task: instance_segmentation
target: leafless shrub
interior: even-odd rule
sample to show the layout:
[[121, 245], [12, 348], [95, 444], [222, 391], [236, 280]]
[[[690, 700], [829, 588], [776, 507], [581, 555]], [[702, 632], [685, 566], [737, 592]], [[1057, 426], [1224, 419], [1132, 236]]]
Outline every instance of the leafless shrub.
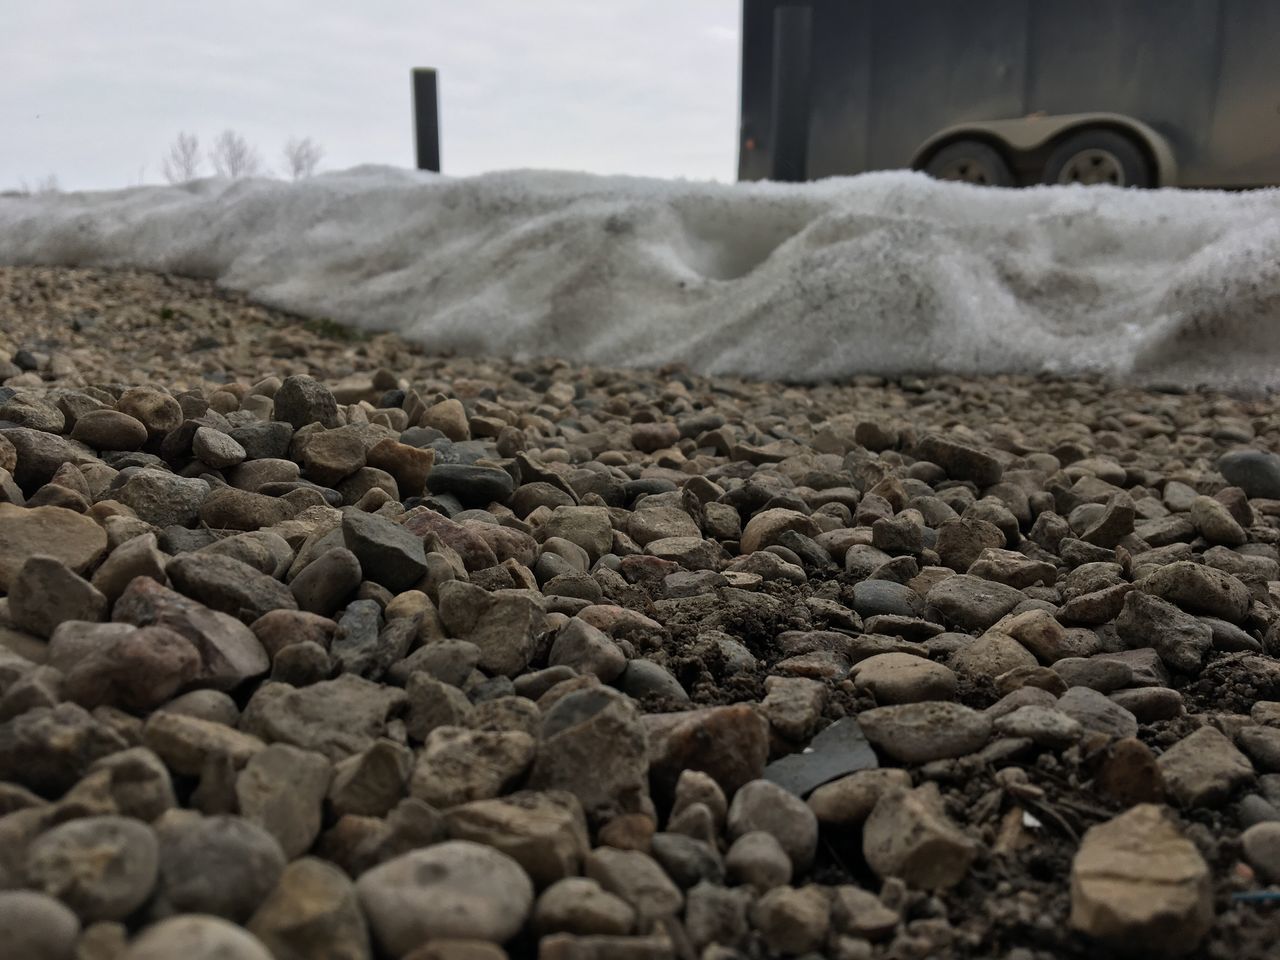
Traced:
[[211, 159], [218, 176], [233, 179], [255, 176], [261, 170], [261, 160], [256, 150], [245, 139], [241, 134], [232, 130], [226, 130], [218, 136], [214, 143], [211, 153]]
[[312, 176], [324, 152], [323, 148], [309, 137], [301, 138], [289, 138], [283, 149], [285, 168], [293, 180]]
[[169, 148], [168, 153], [164, 156], [162, 166], [163, 174], [168, 182], [172, 184], [189, 182], [197, 177], [201, 161], [198, 136], [184, 131], [179, 133]]

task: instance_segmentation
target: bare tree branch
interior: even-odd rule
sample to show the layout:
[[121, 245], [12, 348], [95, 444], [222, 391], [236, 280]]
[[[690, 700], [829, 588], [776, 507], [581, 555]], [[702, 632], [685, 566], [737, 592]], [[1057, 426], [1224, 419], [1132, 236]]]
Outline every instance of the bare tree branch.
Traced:
[[261, 166], [261, 161], [257, 152], [240, 133], [227, 129], [215, 140], [211, 155], [211, 159], [218, 176], [235, 179], [253, 176], [259, 173]]
[[162, 170], [167, 181], [172, 184], [189, 182], [197, 177], [201, 161], [198, 136], [182, 131], [177, 136], [163, 159]]
[[283, 148], [283, 153], [287, 171], [293, 180], [312, 176], [324, 152], [323, 147], [314, 142], [309, 136], [301, 139], [290, 138]]

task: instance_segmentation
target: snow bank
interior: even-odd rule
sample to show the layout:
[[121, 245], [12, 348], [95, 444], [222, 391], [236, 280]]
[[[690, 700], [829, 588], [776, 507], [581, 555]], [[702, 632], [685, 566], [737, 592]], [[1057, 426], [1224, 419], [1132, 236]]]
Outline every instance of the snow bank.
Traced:
[[904, 172], [800, 185], [722, 185], [526, 171], [459, 179], [367, 166], [296, 183], [203, 180], [184, 187], [146, 187], [114, 192], [0, 199], [0, 263], [129, 266], [209, 277], [269, 304], [370, 328], [395, 330], [436, 348], [510, 355], [553, 354], [612, 366], [683, 362], [701, 371], [808, 381], [868, 373], [1090, 372], [1155, 381], [1280, 385], [1280, 190], [1240, 194], [1071, 188], [994, 191], [936, 182]]

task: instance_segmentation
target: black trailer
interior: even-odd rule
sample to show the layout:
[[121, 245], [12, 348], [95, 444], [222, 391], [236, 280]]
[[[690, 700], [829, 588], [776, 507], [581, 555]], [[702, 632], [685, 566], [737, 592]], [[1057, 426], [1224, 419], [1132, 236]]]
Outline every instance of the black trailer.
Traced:
[[1085, 182], [1127, 185], [1243, 188], [1280, 184], [1280, 0], [862, 0], [743, 0], [739, 179], [808, 180], [882, 169], [913, 168], [944, 178], [994, 185]]

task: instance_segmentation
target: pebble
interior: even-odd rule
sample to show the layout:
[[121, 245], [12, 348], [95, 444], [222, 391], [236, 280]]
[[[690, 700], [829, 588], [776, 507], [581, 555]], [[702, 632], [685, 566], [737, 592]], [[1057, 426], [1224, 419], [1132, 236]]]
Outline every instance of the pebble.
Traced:
[[311, 960], [316, 957], [326, 956], [351, 960], [369, 960], [372, 956], [369, 933], [351, 880], [340, 870], [323, 860], [313, 857], [303, 857], [292, 862], [284, 869], [276, 886], [255, 911], [246, 926], [276, 960]]
[[172, 960], [179, 957], [185, 960], [273, 960], [273, 955], [260, 940], [242, 929], [216, 916], [174, 916], [144, 929], [129, 945], [119, 960]]
[[585, 876], [598, 882], [603, 889], [618, 896], [634, 910], [638, 921], [646, 922], [676, 915], [683, 908], [684, 898], [680, 890], [655, 860], [643, 852], [602, 846], [588, 853], [584, 862]]
[[384, 951], [400, 957], [430, 938], [471, 938], [501, 943], [518, 933], [532, 907], [535, 893], [531, 880], [513, 859], [491, 848], [465, 840], [453, 840], [403, 854], [362, 874], [356, 884], [357, 894], [375, 938]]
[[25, 873], [29, 885], [57, 898], [73, 910], [82, 922], [125, 919], [147, 900], [156, 884], [159, 864], [159, 850], [156, 836], [147, 825], [136, 820], [117, 816], [98, 816], [74, 820], [52, 828], [33, 841], [26, 854]]
[[807, 871], [813, 860], [818, 843], [818, 821], [813, 811], [798, 797], [776, 784], [766, 780], [754, 780], [741, 787], [734, 795], [728, 811], [727, 824], [729, 836], [735, 840], [745, 834], [760, 831], [770, 834], [776, 839], [791, 859], [794, 873], [800, 875]]
[[129, 414], [114, 410], [103, 409], [90, 411], [78, 417], [70, 434], [71, 438], [82, 442], [96, 449], [106, 451], [130, 451], [140, 449], [148, 440], [148, 430], [145, 424]]
[[273, 419], [288, 423], [295, 431], [311, 423], [318, 423], [326, 429], [339, 426], [336, 401], [331, 391], [313, 377], [302, 375], [295, 375], [285, 378], [273, 398]]
[[858, 722], [867, 738], [879, 751], [899, 762], [920, 764], [935, 760], [957, 757], [976, 752], [986, 745], [992, 731], [992, 721], [986, 716], [963, 705], [947, 702], [932, 701], [927, 702], [881, 707], [863, 711], [858, 716]]
[[1208, 866], [1194, 845], [1181, 833], [1160, 806], [1141, 804], [1114, 818], [1087, 830], [1072, 863], [1070, 925], [1107, 946], [1123, 950], [1139, 942], [1151, 957], [1178, 957], [1194, 951], [1214, 922], [1213, 896]]
[[913, 790], [892, 786], [883, 791], [864, 824], [862, 846], [867, 862], [881, 878], [899, 877], [913, 887], [934, 890], [952, 886], [964, 879], [979, 850], [979, 845], [965, 835], [946, 817], [936, 785], [930, 784]]
[[1254, 779], [1255, 771], [1249, 760], [1217, 729], [1206, 726], [1185, 737], [1167, 749], [1158, 760], [1162, 776], [1172, 796], [1185, 808], [1222, 805], [1237, 788]]
[[15, 578], [26, 562], [33, 556], [49, 557], [59, 561], [75, 574], [84, 575], [107, 550], [107, 537], [105, 531], [91, 519], [68, 509], [52, 506], [23, 508], [10, 503], [0, 503], [0, 589], [9, 592]]
[[95, 622], [105, 619], [108, 605], [107, 598], [95, 587], [56, 558], [37, 554], [26, 559], [9, 585], [9, 615], [14, 625], [46, 639], [65, 621], [82, 621]]
[[1280, 821], [1271, 821], [1254, 824], [1242, 833], [1240, 839], [1241, 847], [1246, 859], [1263, 880], [1270, 883], [1280, 883]]
[[603, 889], [599, 883], [587, 877], [571, 876], [550, 884], [539, 896], [532, 913], [532, 927], [539, 936], [562, 932], [583, 936], [599, 935], [619, 936], [631, 933], [636, 923], [636, 912], [625, 900]]
[[58, 899], [43, 893], [23, 890], [0, 891], [0, 939], [9, 955], [22, 960], [72, 960], [80, 930], [80, 919]]
[[155, 833], [159, 840], [159, 881], [156, 887], [156, 909], [161, 913], [198, 913], [219, 916], [237, 923], [245, 923], [276, 885], [285, 866], [286, 858], [277, 841], [266, 830], [238, 816], [224, 815], [205, 817], [190, 810], [172, 810], [155, 822]]
[[1273, 453], [1257, 450], [1241, 450], [1228, 453], [1221, 457], [1216, 465], [1227, 482], [1243, 489], [1246, 495], [1251, 498], [1280, 499], [1280, 457]]
[[785, 955], [798, 955], [821, 948], [826, 941], [830, 920], [830, 904], [827, 891], [815, 885], [807, 885], [799, 888], [777, 887], [764, 894], [754, 905], [751, 912], [752, 920], [769, 949]]
[[1123, 738], [1136, 736], [1138, 732], [1138, 722], [1135, 716], [1122, 706], [1096, 690], [1081, 686], [1073, 686], [1057, 700], [1056, 709], [1077, 722], [1086, 730], [1101, 733], [1114, 738]]

